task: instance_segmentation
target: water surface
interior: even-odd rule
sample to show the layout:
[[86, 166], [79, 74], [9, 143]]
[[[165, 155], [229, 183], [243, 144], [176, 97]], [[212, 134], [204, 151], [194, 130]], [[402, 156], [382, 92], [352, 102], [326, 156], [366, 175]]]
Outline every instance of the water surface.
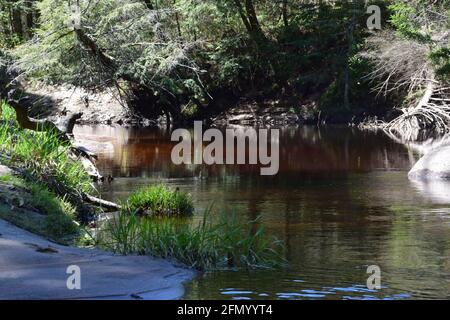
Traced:
[[[170, 155], [172, 145], [169, 132], [156, 129], [127, 129], [118, 127], [96, 126], [92, 127], [77, 127], [75, 133], [77, 137], [102, 143], [98, 165], [102, 174], [116, 177], [112, 183], [101, 186], [102, 194], [109, 199], [124, 198], [132, 191], [142, 186], [162, 181], [191, 193], [200, 212], [212, 202], [219, 208], [229, 208], [250, 219], [260, 216], [269, 233], [284, 241], [289, 266], [284, 270], [250, 271], [222, 271], [207, 273], [187, 285], [186, 299], [381, 299], [450, 298], [450, 184], [446, 182], [418, 183], [409, 181], [406, 174], [418, 159], [418, 155], [380, 133], [361, 132], [355, 129], [303, 127], [282, 129], [280, 141], [280, 173], [274, 177], [259, 176], [259, 167], [247, 165], [219, 165], [215, 166], [187, 165], [178, 166], [171, 164]], [[368, 265], [378, 265], [382, 271], [382, 290], [368, 290], [366, 286]]]

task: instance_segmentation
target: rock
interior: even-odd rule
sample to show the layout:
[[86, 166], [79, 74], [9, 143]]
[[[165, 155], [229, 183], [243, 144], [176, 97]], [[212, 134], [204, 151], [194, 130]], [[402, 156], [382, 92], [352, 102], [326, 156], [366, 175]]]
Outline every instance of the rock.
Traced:
[[411, 181], [413, 185], [419, 192], [421, 196], [435, 203], [440, 204], [444, 204], [446, 205], [450, 203], [450, 180], [437, 179], [433, 180], [430, 179], [426, 180], [415, 180]]
[[411, 170], [408, 175], [410, 179], [415, 180], [443, 179], [450, 179], [450, 146], [444, 146], [432, 150], [425, 154], [415, 165]]
[[[77, 248], [58, 245], [16, 227], [0, 219], [0, 250], [1, 254], [0, 265], [0, 300], [54, 300], [77, 299], [89, 300], [112, 299], [118, 300], [142, 298], [148, 300], [154, 300], [180, 299], [184, 293], [183, 282], [190, 280], [197, 274], [193, 271], [165, 260], [144, 256], [121, 256], [95, 249]], [[67, 281], [70, 274], [67, 273], [68, 266], [78, 266], [81, 277], [81, 288], [77, 290], [68, 290]]]
[[259, 104], [250, 102], [242, 102], [237, 106], [221, 113], [216, 117], [212, 119], [213, 125], [268, 125], [272, 126], [287, 125], [295, 125], [303, 123], [303, 119], [296, 109], [290, 106], [293, 104], [280, 105], [280, 101], [271, 101], [269, 100]]
[[0, 166], [0, 177], [3, 176], [10, 175], [12, 174], [12, 170], [9, 168], [5, 166], [1, 165]]

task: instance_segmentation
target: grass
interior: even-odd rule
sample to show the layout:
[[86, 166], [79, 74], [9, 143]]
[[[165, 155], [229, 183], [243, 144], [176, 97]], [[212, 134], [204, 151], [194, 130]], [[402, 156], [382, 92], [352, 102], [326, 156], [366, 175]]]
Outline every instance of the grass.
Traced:
[[60, 243], [68, 244], [78, 240], [83, 233], [78, 224], [74, 222], [75, 211], [72, 205], [63, 199], [59, 198], [49, 191], [45, 186], [38, 183], [31, 183], [10, 175], [0, 176], [0, 218], [8, 221], [22, 228]]
[[[255, 268], [276, 266], [283, 262], [280, 254], [282, 247], [279, 241], [269, 239], [261, 226], [257, 227], [257, 221], [240, 221], [235, 214], [221, 213], [215, 222], [210, 209], [206, 211], [201, 222], [196, 224], [186, 217], [194, 214], [194, 206], [190, 195], [160, 184], [137, 191], [128, 198], [121, 213], [106, 224], [99, 233], [99, 244], [120, 254], [138, 254], [175, 259], [189, 266], [206, 270], [222, 268]], [[31, 231], [64, 243], [68, 237], [82, 233], [82, 229], [74, 222], [75, 210], [66, 199], [55, 196], [67, 190], [73, 193], [89, 193], [91, 189], [90, 179], [81, 165], [69, 156], [69, 146], [59, 140], [57, 133], [46, 132], [40, 133], [20, 129], [15, 119], [15, 111], [4, 103], [0, 115], [0, 163], [23, 170], [27, 181], [8, 176], [0, 178], [0, 217]]]
[[194, 225], [190, 219], [157, 216], [151, 217], [139, 217], [133, 214], [122, 213], [110, 221], [101, 234], [99, 242], [107, 248], [121, 254], [133, 254], [148, 255], [156, 257], [174, 259], [191, 267], [203, 270], [207, 270], [227, 268], [267, 268], [279, 266], [283, 263], [281, 252], [283, 247], [280, 241], [268, 238], [262, 226], [256, 227], [256, 221], [240, 221], [235, 214], [221, 213], [217, 222], [213, 222], [210, 208], [205, 213], [201, 222]]
[[22, 178], [7, 176], [0, 177], [0, 217], [18, 226], [61, 243], [74, 243], [74, 241], [82, 240], [83, 231], [75, 221], [76, 211], [74, 207], [64, 195], [69, 193], [74, 194], [79, 194], [92, 191], [91, 180], [82, 165], [70, 156], [70, 145], [60, 140], [56, 132], [37, 132], [21, 129], [15, 118], [15, 111], [5, 103], [0, 103], [0, 164], [16, 169]]
[[130, 195], [124, 207], [131, 213], [143, 213], [148, 216], [188, 216], [193, 214], [194, 210], [193, 202], [189, 194], [176, 190], [172, 190], [164, 185], [161, 184], [141, 189]]
[[92, 189], [90, 178], [81, 164], [70, 157], [69, 152], [70, 146], [60, 140], [56, 132], [37, 132], [21, 129], [15, 119], [15, 111], [5, 103], [2, 103], [0, 117], [0, 162], [6, 165], [21, 168], [30, 178], [30, 180], [36, 180], [46, 185], [49, 189], [58, 192], [62, 188], [71, 192], [79, 194], [84, 192], [89, 193]]

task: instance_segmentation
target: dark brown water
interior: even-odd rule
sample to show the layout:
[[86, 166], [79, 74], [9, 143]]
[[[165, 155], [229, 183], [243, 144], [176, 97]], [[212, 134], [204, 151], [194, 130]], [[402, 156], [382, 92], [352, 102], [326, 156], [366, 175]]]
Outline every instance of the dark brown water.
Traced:
[[[417, 155], [381, 134], [368, 133], [350, 129], [304, 127], [283, 129], [280, 140], [280, 173], [275, 177], [260, 176], [256, 166], [174, 166], [170, 159], [170, 133], [153, 129], [128, 129], [99, 126], [76, 128], [76, 136], [102, 143], [98, 166], [104, 175], [110, 174], [116, 177], [114, 181], [101, 187], [104, 197], [111, 199], [124, 198], [132, 191], [142, 186], [162, 181], [191, 193], [200, 211], [212, 202], [219, 208], [230, 208], [252, 219], [260, 216], [269, 233], [284, 241], [287, 249], [286, 257], [290, 264], [285, 270], [253, 271], [225, 271], [207, 273], [187, 285], [186, 299], [383, 299], [450, 298], [450, 182], [415, 183], [408, 180], [407, 172], [418, 159]], [[382, 290], [369, 290], [366, 286], [368, 265], [378, 265], [382, 272]]]

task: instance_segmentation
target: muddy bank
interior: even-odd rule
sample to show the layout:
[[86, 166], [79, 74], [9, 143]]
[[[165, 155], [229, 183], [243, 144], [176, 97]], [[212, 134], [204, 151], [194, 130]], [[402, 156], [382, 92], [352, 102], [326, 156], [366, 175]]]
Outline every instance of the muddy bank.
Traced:
[[[190, 126], [194, 120], [202, 120], [211, 125], [222, 126], [229, 124], [234, 125], [247, 125], [280, 126], [310, 124], [341, 124], [358, 123], [365, 120], [373, 113], [381, 118], [385, 116], [392, 117], [387, 112], [388, 108], [377, 108], [367, 113], [363, 108], [355, 109], [355, 115], [350, 114], [348, 110], [335, 111], [329, 110], [322, 111], [319, 107], [320, 94], [315, 94], [305, 98], [294, 94], [289, 95], [281, 94], [270, 97], [262, 93], [257, 96], [251, 95], [239, 97], [233, 96], [215, 98], [209, 105], [201, 107], [195, 114], [187, 115], [180, 110], [175, 124], [174, 118], [170, 117], [171, 124]], [[30, 116], [36, 118], [46, 118], [51, 121], [55, 121], [70, 114], [82, 113], [82, 118], [76, 122], [83, 125], [98, 124], [132, 126], [167, 126], [168, 122], [167, 116], [163, 114], [154, 119], [146, 118], [139, 112], [131, 107], [117, 89], [112, 87], [96, 92], [88, 91], [82, 88], [65, 85], [52, 86], [40, 84], [33, 86], [23, 82], [20, 85], [22, 93], [29, 98], [26, 103], [30, 105]], [[153, 108], [149, 103], [148, 108]]]
[[156, 124], [156, 122], [139, 116], [132, 111], [121, 97], [116, 88], [106, 88], [102, 91], [94, 92], [88, 91], [84, 89], [67, 85], [52, 86], [42, 85], [32, 85], [23, 84], [24, 95], [29, 97], [28, 103], [32, 106], [30, 109], [30, 115], [34, 117], [43, 118], [47, 118], [52, 121], [68, 114], [82, 113], [82, 118], [77, 122], [80, 124], [108, 124], [131, 125], [143, 125], [147, 126]]
[[[156, 126], [167, 124], [164, 115], [157, 119], [147, 119], [134, 112], [121, 97], [116, 88], [110, 88], [97, 92], [89, 92], [84, 89], [65, 85], [54, 86], [42, 85], [30, 85], [22, 83], [24, 94], [29, 97], [30, 113], [31, 117], [44, 118], [55, 121], [59, 118], [68, 114], [83, 113], [77, 124], [98, 124], [134, 126]], [[316, 123], [321, 118], [315, 101], [303, 102], [296, 99], [287, 101], [283, 99], [268, 99], [261, 101], [243, 98], [236, 102], [222, 104], [218, 106], [212, 106], [208, 112], [201, 113], [196, 116], [197, 120], [204, 120], [214, 125], [234, 124], [239, 125], [288, 125]], [[184, 120], [186, 124], [192, 122]]]
[[46, 116], [50, 118], [56, 118], [65, 113], [74, 113], [83, 112], [82, 118], [79, 121], [80, 124], [127, 124], [131, 125], [141, 123], [143, 119], [134, 115], [122, 101], [119, 94], [116, 89], [110, 88], [100, 92], [87, 92], [85, 89], [66, 86], [48, 87], [50, 86], [41, 86], [41, 87], [28, 88], [27, 92], [35, 95], [39, 97], [43, 97], [41, 101], [37, 101], [36, 106], [31, 110], [35, 113], [47, 112]]

